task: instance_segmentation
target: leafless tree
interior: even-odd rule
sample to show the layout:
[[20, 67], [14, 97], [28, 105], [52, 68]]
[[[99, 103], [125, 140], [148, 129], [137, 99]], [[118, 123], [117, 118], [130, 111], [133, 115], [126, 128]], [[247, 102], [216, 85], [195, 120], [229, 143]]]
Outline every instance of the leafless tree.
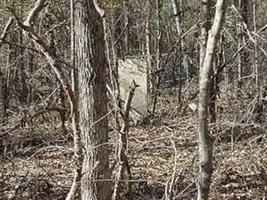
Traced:
[[103, 21], [103, 10], [98, 5], [96, 1], [90, 0], [74, 0], [74, 29], [75, 33], [73, 39], [74, 39], [75, 59], [74, 63], [78, 70], [79, 88], [78, 99], [80, 107], [79, 118], [83, 151], [82, 175], [81, 182], [81, 200], [108, 200], [111, 195], [111, 185], [109, 181], [110, 176], [109, 163], [108, 136], [107, 105], [106, 82], [106, 77], [107, 61], [105, 53], [105, 47]]
[[199, 128], [199, 168], [198, 193], [198, 200], [207, 200], [209, 192], [212, 174], [213, 169], [212, 160], [213, 143], [209, 132], [208, 123], [209, 92], [208, 91], [209, 89], [210, 73], [212, 69], [213, 60], [217, 43], [217, 40], [223, 23], [225, 12], [225, 8], [226, 0], [217, 0], [216, 7], [216, 11], [214, 21], [210, 32], [209, 33], [207, 41], [205, 55], [202, 66], [200, 75], [199, 90], [199, 108], [198, 112]]

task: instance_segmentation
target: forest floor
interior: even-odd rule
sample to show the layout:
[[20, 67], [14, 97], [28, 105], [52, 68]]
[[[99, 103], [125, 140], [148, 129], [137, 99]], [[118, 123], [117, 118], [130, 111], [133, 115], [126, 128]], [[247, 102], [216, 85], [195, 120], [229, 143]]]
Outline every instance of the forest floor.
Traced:
[[[128, 156], [132, 172], [132, 189], [131, 193], [126, 194], [124, 190], [120, 190], [119, 199], [147, 200], [172, 199], [196, 199], [197, 191], [196, 187], [198, 168], [197, 123], [197, 113], [188, 110], [181, 116], [177, 110], [176, 96], [167, 96], [161, 95], [159, 104], [159, 108], [156, 115], [147, 125], [131, 127], [129, 134], [129, 141]], [[218, 115], [216, 124], [210, 124], [212, 134], [214, 141], [214, 169], [210, 195], [210, 199], [217, 200], [221, 199], [230, 200], [263, 200], [267, 198], [267, 131], [266, 107], [258, 112], [254, 111], [258, 108], [253, 96], [246, 97], [242, 96], [242, 104], [234, 96], [226, 95], [228, 99], [218, 99]], [[64, 200], [72, 182], [74, 164], [72, 158], [72, 134], [63, 132], [59, 126], [56, 119], [46, 119], [44, 124], [43, 119], [36, 120], [33, 125], [16, 130], [5, 142], [0, 148], [6, 148], [5, 155], [1, 154], [0, 175], [0, 200]], [[115, 136], [112, 132], [110, 136], [115, 145]]]

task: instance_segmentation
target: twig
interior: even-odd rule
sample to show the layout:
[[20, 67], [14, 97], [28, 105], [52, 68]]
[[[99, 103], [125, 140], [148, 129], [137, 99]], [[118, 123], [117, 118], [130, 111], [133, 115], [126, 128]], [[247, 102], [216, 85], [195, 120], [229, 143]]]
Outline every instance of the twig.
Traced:
[[173, 170], [170, 182], [168, 183], [167, 181], [166, 185], [165, 194], [165, 199], [168, 200], [172, 199], [173, 192], [172, 194], [172, 192], [174, 183], [176, 178], [177, 162], [178, 153], [177, 150], [175, 143], [172, 137], [170, 138], [174, 151], [174, 163]]

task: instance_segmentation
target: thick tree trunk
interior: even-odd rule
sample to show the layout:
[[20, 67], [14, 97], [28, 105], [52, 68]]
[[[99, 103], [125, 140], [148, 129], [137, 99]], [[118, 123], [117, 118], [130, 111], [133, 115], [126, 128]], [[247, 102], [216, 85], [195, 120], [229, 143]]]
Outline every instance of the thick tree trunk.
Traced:
[[199, 92], [199, 109], [198, 113], [199, 123], [199, 169], [198, 194], [198, 200], [207, 200], [209, 192], [212, 174], [213, 169], [212, 160], [213, 143], [209, 132], [208, 125], [208, 113], [209, 97], [208, 92], [209, 88], [210, 74], [212, 69], [213, 59], [218, 38], [222, 25], [225, 12], [225, 0], [217, 0], [215, 17], [213, 25], [208, 37], [205, 55], [200, 75]]
[[79, 88], [80, 120], [82, 143], [84, 151], [84, 158], [82, 166], [81, 193], [81, 200], [108, 200], [110, 197], [110, 184], [108, 179], [110, 178], [109, 165], [109, 154], [107, 145], [108, 139], [108, 125], [106, 116], [107, 112], [106, 79], [105, 80], [107, 64], [105, 53], [105, 46], [103, 24], [103, 20], [94, 1], [92, 0], [74, 0], [74, 13], [75, 17], [74, 21], [75, 31], [75, 48], [76, 52], [75, 59], [75, 64], [78, 68]]

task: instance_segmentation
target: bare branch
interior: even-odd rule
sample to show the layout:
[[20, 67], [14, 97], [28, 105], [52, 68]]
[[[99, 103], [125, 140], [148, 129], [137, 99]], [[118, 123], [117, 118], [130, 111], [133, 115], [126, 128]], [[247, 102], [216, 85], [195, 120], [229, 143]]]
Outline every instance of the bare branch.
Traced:
[[[112, 200], [116, 200], [119, 186], [119, 181], [120, 181], [123, 174], [125, 167], [126, 169], [130, 180], [132, 179], [130, 167], [127, 156], [127, 150], [128, 140], [127, 142], [129, 127], [129, 116], [131, 107], [131, 103], [134, 96], [135, 90], [138, 86], [135, 82], [136, 81], [132, 80], [131, 85], [129, 89], [128, 95], [124, 106], [124, 112], [122, 115], [123, 120], [123, 124], [121, 129], [119, 133], [119, 137], [118, 152], [117, 157], [118, 155], [117, 169], [117, 173], [115, 176], [115, 182], [112, 196]], [[129, 193], [131, 190], [131, 183], [129, 182], [127, 189]]]
[[57, 55], [49, 48], [44, 40], [38, 35], [33, 31], [32, 26], [36, 17], [38, 14], [46, 4], [46, 0], [38, 0], [35, 4], [35, 6], [30, 10], [28, 15], [26, 19], [23, 24], [19, 21], [19, 19], [11, 9], [10, 11], [13, 15], [19, 27], [23, 29], [23, 30], [27, 35], [28, 37], [32, 39], [36, 46], [45, 57], [52, 68], [55, 72], [62, 86], [68, 97], [71, 108], [71, 115], [73, 112], [73, 110], [75, 106], [75, 98], [70, 84], [65, 76], [64, 72], [61, 67], [61, 62]]
[[93, 3], [94, 1], [94, 5], [96, 9], [102, 18], [103, 16], [104, 18], [105, 12], [102, 8], [100, 8], [98, 0], [94, 0]]
[[34, 7], [30, 10], [26, 19], [23, 24], [28, 27], [31, 27], [34, 23], [39, 13], [46, 5], [46, 0], [37, 0], [35, 3]]
[[14, 18], [12, 17], [10, 17], [6, 25], [0, 38], [0, 49], [2, 45], [3, 44], [5, 39], [7, 36], [7, 34], [14, 21]]

